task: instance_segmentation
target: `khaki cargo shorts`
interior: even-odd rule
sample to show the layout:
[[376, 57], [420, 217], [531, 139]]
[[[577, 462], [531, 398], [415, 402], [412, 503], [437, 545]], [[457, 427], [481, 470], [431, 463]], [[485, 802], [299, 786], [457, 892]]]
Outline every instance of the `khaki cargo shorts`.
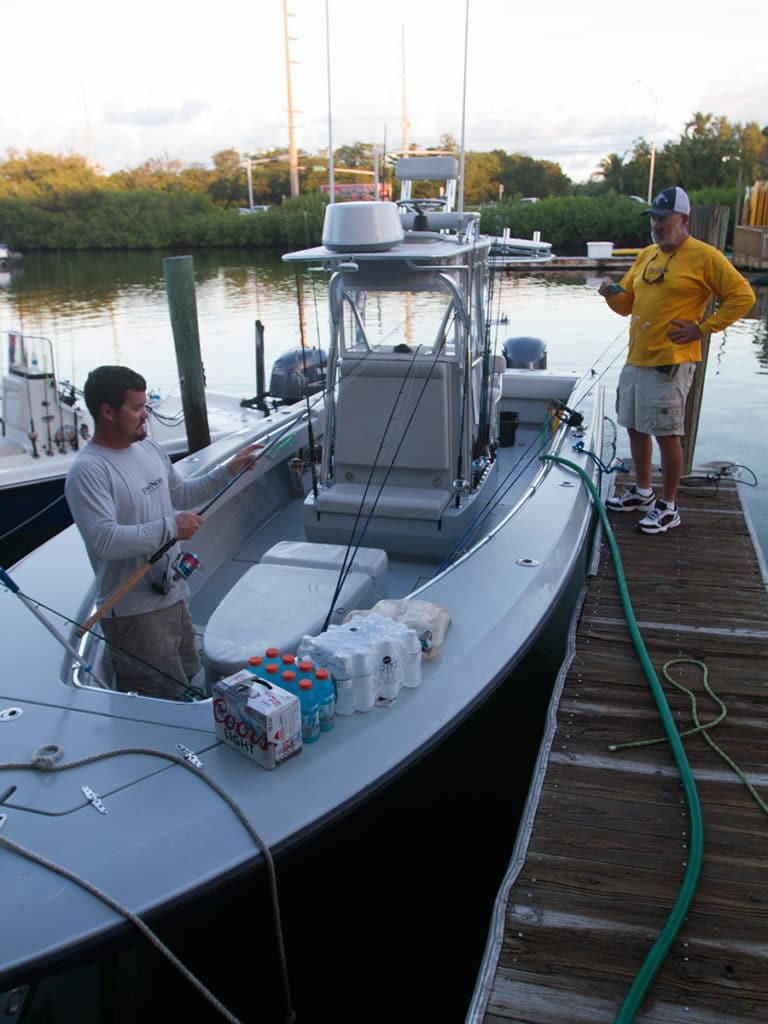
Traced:
[[660, 367], [648, 367], [626, 364], [622, 369], [617, 386], [616, 411], [619, 425], [651, 436], [683, 436], [686, 399], [693, 380], [696, 364], [689, 362]]
[[188, 680], [200, 670], [197, 640], [186, 599], [168, 607], [142, 614], [118, 617], [106, 616], [102, 621], [102, 627], [116, 675], [117, 688], [122, 691], [174, 700], [182, 699]]

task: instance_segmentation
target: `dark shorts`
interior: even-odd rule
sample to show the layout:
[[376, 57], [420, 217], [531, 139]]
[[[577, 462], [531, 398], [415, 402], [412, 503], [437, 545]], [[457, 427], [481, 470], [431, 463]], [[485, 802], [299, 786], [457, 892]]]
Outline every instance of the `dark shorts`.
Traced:
[[102, 625], [115, 672], [117, 689], [126, 692], [136, 692], [143, 695], [176, 700], [181, 699], [188, 681], [200, 668], [197, 640], [186, 599], [182, 600], [166, 608], [138, 615], [103, 618]]
[[651, 436], [683, 436], [686, 399], [692, 383], [697, 364], [689, 362], [661, 367], [644, 367], [627, 364], [622, 368], [617, 387], [616, 410], [618, 423], [622, 426]]

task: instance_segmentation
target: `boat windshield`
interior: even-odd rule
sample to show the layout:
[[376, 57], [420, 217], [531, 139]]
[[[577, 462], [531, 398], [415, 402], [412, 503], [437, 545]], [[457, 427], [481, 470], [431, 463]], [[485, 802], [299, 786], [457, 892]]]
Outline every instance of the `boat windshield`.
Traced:
[[339, 332], [342, 350], [350, 354], [375, 351], [384, 353], [414, 351], [418, 348], [423, 353], [442, 351], [444, 355], [455, 355], [460, 321], [452, 296], [444, 292], [426, 292], [356, 291], [347, 290], [344, 294], [343, 309]]

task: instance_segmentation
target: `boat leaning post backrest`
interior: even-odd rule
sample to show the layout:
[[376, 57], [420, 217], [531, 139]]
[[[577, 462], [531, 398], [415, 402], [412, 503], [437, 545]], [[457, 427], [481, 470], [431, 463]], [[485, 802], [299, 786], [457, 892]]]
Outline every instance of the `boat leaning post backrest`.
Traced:
[[455, 362], [431, 354], [405, 353], [373, 353], [346, 356], [340, 366], [333, 468], [334, 485], [319, 493], [316, 508], [322, 512], [387, 514], [399, 518], [420, 518], [439, 519], [452, 497], [460, 443], [456, 428], [459, 397], [458, 369]]
[[428, 201], [433, 205], [438, 202], [446, 212], [452, 211], [455, 206], [458, 174], [458, 160], [453, 156], [435, 156], [433, 157], [405, 157], [398, 160], [395, 170], [395, 178], [401, 182], [400, 203], [405, 203], [414, 199], [412, 192], [413, 181], [444, 181], [444, 193], [437, 199], [431, 197]]

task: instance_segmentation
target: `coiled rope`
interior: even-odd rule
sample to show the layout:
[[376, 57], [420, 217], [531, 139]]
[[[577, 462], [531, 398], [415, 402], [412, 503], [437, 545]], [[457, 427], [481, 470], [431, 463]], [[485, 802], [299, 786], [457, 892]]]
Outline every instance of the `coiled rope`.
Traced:
[[[270, 850], [256, 831], [243, 810], [222, 787], [193, 764], [181, 756], [153, 748], [129, 747], [95, 754], [72, 762], [62, 763], [63, 751], [57, 744], [50, 744], [37, 749], [30, 762], [2, 763], [0, 769], [54, 771], [59, 771], [80, 767], [113, 757], [129, 755], [140, 755], [163, 758], [190, 771], [205, 782], [231, 808], [260, 850], [266, 864], [273, 912], [280, 970], [285, 1002], [285, 1024], [293, 1024], [296, 1018], [292, 1005], [277, 889], [277, 883], [274, 863]], [[133, 924], [221, 1015], [232, 1024], [240, 1024], [239, 1020], [224, 1005], [176, 956], [149, 927], [143, 920], [99, 888], [68, 869], [10, 840], [0, 832], [0, 845], [62, 876], [90, 893]]]
[[[757, 792], [743, 770], [712, 739], [709, 732], [723, 721], [727, 715], [726, 706], [708, 683], [708, 666], [698, 659], [688, 657], [672, 659], [662, 666], [662, 673], [668, 682], [688, 697], [691, 707], [691, 717], [694, 723], [693, 727], [678, 734], [683, 738], [701, 733], [708, 744], [725, 762], [742, 782], [762, 811], [768, 816], [768, 805]], [[715, 718], [705, 724], [699, 721], [697, 700], [694, 692], [669, 674], [668, 670], [672, 665], [694, 665], [702, 671], [702, 687], [720, 711]], [[652, 745], [665, 742], [666, 736], [657, 738], [610, 745], [608, 749], [614, 751]]]

